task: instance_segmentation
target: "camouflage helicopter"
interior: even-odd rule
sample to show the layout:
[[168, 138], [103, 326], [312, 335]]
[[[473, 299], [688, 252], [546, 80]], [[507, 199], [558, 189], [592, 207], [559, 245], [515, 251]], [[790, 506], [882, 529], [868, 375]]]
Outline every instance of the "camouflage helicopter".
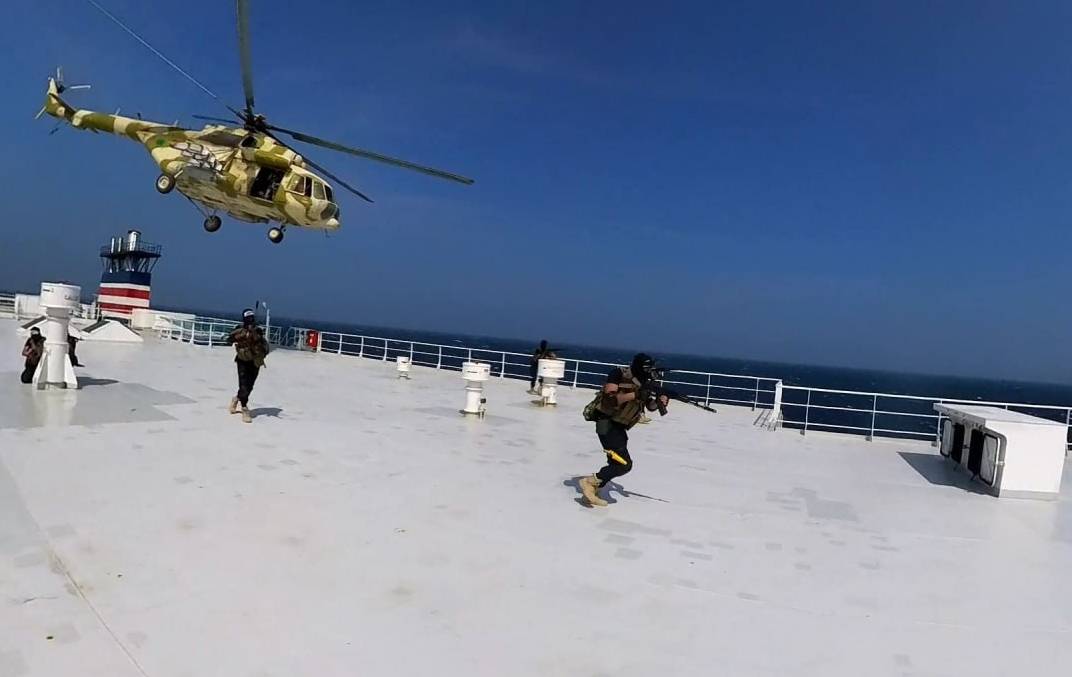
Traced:
[[125, 136], [144, 146], [161, 171], [154, 185], [163, 195], [176, 189], [204, 213], [203, 229], [215, 233], [223, 224], [216, 212], [223, 212], [242, 222], [274, 224], [267, 233], [271, 243], [281, 243], [288, 226], [331, 231], [341, 227], [340, 212], [330, 184], [318, 172], [367, 202], [373, 200], [320, 165], [303, 156], [279, 138], [283, 134], [294, 140], [469, 185], [473, 179], [362, 149], [350, 147], [270, 124], [255, 109], [248, 26], [249, 14], [248, 0], [236, 0], [239, 52], [246, 107], [236, 110], [149, 44], [134, 31], [94, 0], [87, 0], [112, 21], [206, 93], [228, 108], [235, 115], [240, 127], [230, 120], [201, 116], [194, 118], [224, 124], [208, 124], [199, 130], [75, 108], [60, 96], [68, 89], [89, 88], [85, 85], [66, 87], [60, 69], [49, 80], [45, 104], [36, 117], [46, 113], [79, 129]]

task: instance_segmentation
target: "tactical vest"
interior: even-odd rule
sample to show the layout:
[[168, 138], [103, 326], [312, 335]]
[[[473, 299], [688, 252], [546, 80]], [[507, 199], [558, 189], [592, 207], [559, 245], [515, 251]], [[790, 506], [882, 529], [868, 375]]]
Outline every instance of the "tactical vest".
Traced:
[[264, 340], [260, 335], [255, 328], [243, 327], [236, 331], [234, 343], [237, 357], [241, 361], [253, 362], [259, 366], [263, 365], [266, 354], [264, 347]]
[[[618, 404], [614, 393], [605, 393], [601, 391], [585, 410], [585, 420], [596, 420], [600, 418], [608, 418], [628, 429], [632, 427], [642, 418], [644, 411], [644, 404], [636, 399], [624, 403]], [[625, 393], [639, 391], [640, 383], [633, 377], [629, 368], [621, 368], [622, 378], [617, 384], [620, 392]]]

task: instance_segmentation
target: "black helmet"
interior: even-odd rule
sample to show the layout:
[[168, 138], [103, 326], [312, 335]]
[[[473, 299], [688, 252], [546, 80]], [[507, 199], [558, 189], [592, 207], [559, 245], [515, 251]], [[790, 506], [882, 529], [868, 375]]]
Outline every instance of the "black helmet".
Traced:
[[633, 358], [630, 365], [630, 370], [635, 378], [642, 382], [649, 380], [652, 375], [652, 371], [655, 365], [654, 359], [649, 355], [642, 353], [638, 353]]
[[548, 342], [545, 340], [541, 340], [540, 345], [540, 350], [546, 350], [548, 346]]

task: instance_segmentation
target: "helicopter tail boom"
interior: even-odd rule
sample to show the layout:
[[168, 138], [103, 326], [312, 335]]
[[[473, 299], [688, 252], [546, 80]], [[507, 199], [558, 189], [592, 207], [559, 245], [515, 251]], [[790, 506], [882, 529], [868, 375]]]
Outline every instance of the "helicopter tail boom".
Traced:
[[124, 136], [139, 142], [143, 141], [143, 134], [169, 130], [174, 128], [160, 123], [80, 109], [70, 104], [61, 97], [64, 87], [62, 83], [50, 76], [45, 104], [38, 117], [44, 113], [68, 123], [75, 128]]

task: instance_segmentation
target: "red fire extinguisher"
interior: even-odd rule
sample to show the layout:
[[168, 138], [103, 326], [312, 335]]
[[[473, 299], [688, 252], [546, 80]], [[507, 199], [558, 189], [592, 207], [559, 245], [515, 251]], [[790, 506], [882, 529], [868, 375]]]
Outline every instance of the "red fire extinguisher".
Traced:
[[308, 330], [306, 337], [306, 347], [313, 351], [317, 350], [319, 345], [319, 332], [315, 330]]

